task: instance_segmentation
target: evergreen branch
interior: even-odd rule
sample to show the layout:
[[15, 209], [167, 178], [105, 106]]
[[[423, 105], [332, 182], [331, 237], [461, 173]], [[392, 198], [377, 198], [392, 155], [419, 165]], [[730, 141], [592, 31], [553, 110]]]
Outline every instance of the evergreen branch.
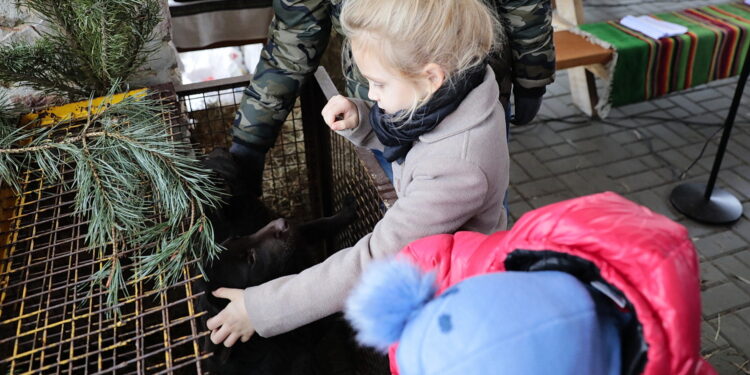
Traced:
[[88, 138], [103, 137], [110, 137], [115, 138], [124, 142], [135, 142], [135, 141], [116, 133], [109, 133], [101, 131], [95, 131], [64, 139], [58, 142], [50, 143], [46, 143], [41, 145], [30, 147], [24, 147], [0, 149], [0, 154], [22, 154], [32, 152], [36, 152], [58, 148], [66, 144], [73, 144], [84, 141]]
[[157, 40], [162, 36], [157, 34], [155, 28], [161, 20], [159, 0], [22, 0], [18, 3], [38, 15], [49, 28], [35, 44], [17, 43], [0, 47], [0, 81], [17, 82], [47, 93], [67, 95], [71, 100], [83, 99], [92, 95], [105, 96], [110, 88], [117, 85], [120, 92], [125, 88], [120, 86], [133, 76], [157, 51]]
[[92, 90], [86, 82], [92, 80], [80, 66], [75, 63], [76, 58], [70, 51], [58, 45], [47, 36], [38, 39], [34, 45], [23, 43], [14, 43], [0, 47], [0, 53], [3, 57], [0, 61], [0, 81], [13, 82], [28, 86], [48, 94], [67, 96], [72, 99], [79, 99], [88, 97]]
[[61, 180], [61, 165], [73, 165], [73, 184], [77, 189], [74, 204], [74, 213], [88, 218], [88, 229], [85, 240], [90, 250], [100, 254], [103, 263], [100, 270], [91, 277], [91, 282], [107, 290], [109, 306], [117, 305], [121, 290], [127, 292], [120, 261], [120, 247], [125, 246], [140, 246], [144, 249], [134, 260], [136, 264], [132, 280], [156, 277], [160, 287], [173, 284], [192, 260], [215, 257], [221, 249], [213, 240], [213, 229], [205, 214], [205, 206], [214, 206], [219, 202], [220, 192], [213, 184], [208, 174], [191, 155], [188, 143], [174, 141], [161, 115], [168, 109], [152, 99], [132, 96], [112, 105], [107, 99], [96, 109], [89, 103], [89, 116], [77, 135], [64, 131], [72, 120], [66, 120], [46, 128], [0, 126], [0, 180], [20, 191], [18, 172], [36, 165], [50, 182]]

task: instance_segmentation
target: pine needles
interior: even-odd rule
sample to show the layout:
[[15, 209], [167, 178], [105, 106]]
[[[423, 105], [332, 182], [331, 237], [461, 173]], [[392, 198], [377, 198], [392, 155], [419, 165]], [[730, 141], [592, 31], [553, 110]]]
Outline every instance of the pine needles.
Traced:
[[[158, 37], [153, 29], [161, 21], [159, 0], [21, 0], [19, 3], [40, 16], [49, 28], [35, 44], [17, 43], [0, 47], [0, 81], [20, 83], [50, 94], [67, 96], [71, 100], [85, 99], [89, 97], [106, 95], [113, 86], [119, 86], [133, 76], [156, 50], [150, 43]], [[120, 92], [124, 87], [116, 87]]]
[[[0, 181], [13, 187], [20, 192], [18, 177], [20, 171], [38, 168], [46, 183], [65, 182], [61, 171], [73, 168], [73, 178], [67, 189], [76, 189], [74, 211], [88, 220], [86, 244], [103, 265], [100, 271], [94, 274], [91, 282], [107, 290], [109, 306], [115, 306], [128, 285], [121, 267], [125, 249], [142, 248], [140, 255], [131, 259], [135, 264], [131, 280], [153, 277], [159, 287], [173, 284], [180, 278], [186, 265], [196, 259], [213, 258], [221, 249], [213, 240], [213, 231], [205, 211], [219, 202], [219, 192], [211, 182], [208, 174], [190, 154], [190, 144], [174, 142], [162, 117], [167, 110], [160, 102], [146, 97], [130, 96], [112, 105], [108, 99], [95, 109], [89, 101], [89, 116], [75, 134], [69, 132], [70, 121], [63, 121], [46, 128], [27, 126], [18, 128], [0, 119]], [[4, 106], [0, 102], [0, 118]]]

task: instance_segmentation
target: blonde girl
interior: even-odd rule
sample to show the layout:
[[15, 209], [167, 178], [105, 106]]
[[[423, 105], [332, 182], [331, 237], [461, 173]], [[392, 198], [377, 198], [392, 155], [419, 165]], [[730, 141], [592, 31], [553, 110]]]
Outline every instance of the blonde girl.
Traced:
[[362, 272], [373, 260], [391, 257], [412, 241], [430, 235], [468, 231], [491, 233], [507, 227], [503, 198], [508, 185], [509, 163], [503, 108], [498, 101], [498, 88], [495, 77], [485, 60], [501, 38], [498, 23], [482, 0], [345, 0], [340, 21], [350, 42], [355, 63], [369, 82], [369, 96], [374, 105], [340, 96], [332, 98], [322, 111], [323, 118], [331, 128], [357, 145], [381, 150], [393, 166], [394, 186], [399, 198], [370, 233], [350, 248], [339, 251], [324, 262], [295, 275], [286, 276], [245, 290], [223, 288], [213, 292], [216, 296], [232, 300], [225, 310], [208, 321], [212, 341], [230, 346], [238, 340], [246, 341], [254, 333], [267, 337], [283, 333], [342, 310], [347, 296]]

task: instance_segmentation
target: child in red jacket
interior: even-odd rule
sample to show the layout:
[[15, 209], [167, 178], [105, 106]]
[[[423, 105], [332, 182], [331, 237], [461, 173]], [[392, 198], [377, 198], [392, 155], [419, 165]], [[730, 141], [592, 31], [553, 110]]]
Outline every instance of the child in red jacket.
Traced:
[[[716, 374], [715, 370], [700, 356], [700, 289], [697, 256], [685, 228], [663, 216], [656, 214], [613, 193], [604, 193], [570, 200], [537, 209], [524, 215], [510, 231], [486, 235], [470, 232], [428, 237], [411, 243], [398, 256], [435, 275], [432, 279], [414, 271], [389, 271], [379, 267], [364, 276], [347, 303], [347, 316], [357, 329], [362, 343], [382, 349], [397, 341], [402, 342], [397, 349], [390, 345], [392, 370], [398, 367], [406, 375], [417, 374], [592, 373], [702, 375]], [[451, 341], [444, 334], [459, 331]]]

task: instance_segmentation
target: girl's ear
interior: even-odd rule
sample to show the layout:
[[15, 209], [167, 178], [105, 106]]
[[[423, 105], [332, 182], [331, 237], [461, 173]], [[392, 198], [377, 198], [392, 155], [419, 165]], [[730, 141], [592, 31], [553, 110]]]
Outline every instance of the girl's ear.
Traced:
[[446, 75], [445, 71], [440, 65], [433, 63], [429, 63], [424, 67], [423, 72], [424, 76], [427, 80], [429, 94], [433, 93], [439, 89], [445, 81]]

